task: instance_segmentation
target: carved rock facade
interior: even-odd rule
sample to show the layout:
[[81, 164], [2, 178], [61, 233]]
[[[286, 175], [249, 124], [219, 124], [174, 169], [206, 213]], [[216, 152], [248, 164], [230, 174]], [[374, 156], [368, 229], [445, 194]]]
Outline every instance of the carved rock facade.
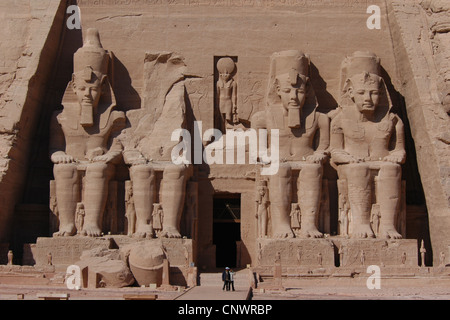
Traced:
[[[15, 176], [7, 165], [0, 186], [1, 191], [15, 185], [9, 192], [14, 194], [0, 210], [2, 225], [12, 226], [39, 216], [47, 227], [38, 226], [28, 238], [25, 230], [0, 230], [4, 250], [36, 242], [35, 263], [44, 264], [50, 252], [54, 263], [64, 264], [66, 254], [60, 245], [76, 246], [66, 263], [78, 261], [83, 250], [99, 246], [129, 248], [128, 267], [136, 269], [139, 252], [155, 254], [157, 264], [139, 267], [161, 268], [164, 258], [180, 271], [175, 279], [185, 279], [194, 265], [204, 270], [228, 265], [244, 268], [247, 264], [264, 269], [277, 261], [291, 267], [347, 267], [377, 261], [389, 266], [418, 264], [414, 241], [426, 240], [428, 265], [444, 259], [439, 253], [448, 251], [449, 210], [448, 55], [448, 7], [444, 1], [374, 1], [386, 11], [380, 31], [365, 28], [365, 4], [340, 0], [332, 7], [282, 1], [269, 10], [259, 6], [223, 7], [228, 13], [237, 13], [234, 25], [209, 17], [211, 3], [183, 7], [190, 16], [189, 23], [169, 10], [177, 10], [178, 2], [160, 4], [79, 2], [83, 15], [83, 30], [57, 29], [65, 6], [46, 5], [56, 18], [47, 31], [49, 39], [62, 49], [54, 53], [45, 44], [43, 50], [58, 58], [53, 65], [37, 61], [37, 69], [54, 70], [52, 78], [40, 80], [48, 85], [38, 90], [43, 98], [36, 103], [44, 113], [39, 117], [23, 103], [21, 120], [5, 117], [3, 142], [18, 137], [17, 145], [9, 146], [0, 160], [28, 168]], [[277, 149], [279, 157], [254, 155], [253, 143]], [[348, 29], [344, 17], [350, 10], [362, 26], [358, 32]], [[0, 92], [4, 110], [14, 108], [7, 103], [20, 102], [23, 97], [9, 97], [9, 89]], [[317, 13], [336, 18], [334, 22], [320, 20]], [[236, 131], [251, 139], [233, 141]], [[14, 81], [5, 73], [4, 82], [8, 89]], [[289, 6], [293, 16], [285, 18], [283, 6]], [[302, 18], [309, 27], [303, 30], [297, 24]], [[271, 175], [264, 172], [273, 165], [278, 169]], [[246, 162], [234, 161], [241, 151]], [[122, 15], [126, 11], [143, 12], [139, 15]], [[204, 155], [223, 162], [206, 162]], [[349, 35], [340, 40], [330, 34]], [[26, 128], [28, 117], [36, 125]], [[272, 41], [261, 44], [263, 35]], [[267, 129], [269, 139], [259, 133]], [[47, 174], [36, 173], [44, 166]], [[174, 155], [186, 161], [175, 162]], [[9, 120], [17, 123], [6, 128]], [[43, 192], [36, 185], [46, 185]], [[31, 151], [22, 154], [22, 147]], [[190, 34], [187, 38], [179, 28]]]

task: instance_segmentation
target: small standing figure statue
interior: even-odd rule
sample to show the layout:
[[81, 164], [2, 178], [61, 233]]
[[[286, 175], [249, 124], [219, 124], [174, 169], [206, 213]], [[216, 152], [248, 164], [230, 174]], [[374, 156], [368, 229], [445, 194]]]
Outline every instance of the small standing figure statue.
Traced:
[[298, 231], [301, 227], [300, 222], [300, 208], [298, 204], [299, 203], [295, 203], [291, 204], [291, 211], [290, 215], [291, 219], [291, 227], [294, 231], [294, 232]]
[[163, 229], [163, 224], [164, 214], [162, 206], [160, 203], [153, 204], [154, 208], [152, 215], [153, 229], [159, 231]]
[[237, 95], [237, 85], [232, 76], [234, 72], [236, 67], [235, 63], [230, 57], [225, 57], [220, 59], [217, 63], [217, 69], [219, 72], [219, 79], [217, 83], [217, 94], [219, 101], [219, 108], [221, 116], [224, 133], [228, 125], [238, 124]]
[[13, 265], [13, 256], [14, 258], [13, 251], [11, 250], [9, 250], [7, 256], [8, 260], [7, 265]]
[[297, 259], [299, 265], [301, 261], [302, 251], [301, 253], [301, 249], [300, 246], [297, 250]]
[[406, 252], [403, 252], [402, 254], [401, 261], [402, 265], [405, 265], [406, 264], [406, 260], [407, 256]]
[[348, 237], [349, 223], [349, 205], [347, 200], [344, 196], [342, 202], [342, 206], [340, 209], [339, 214], [340, 232], [342, 236], [347, 237]]
[[339, 248], [338, 255], [339, 253], [339, 258], [340, 266], [342, 267], [344, 264], [344, 246], [342, 243], [341, 246]]
[[126, 213], [125, 213], [128, 223], [128, 236], [132, 236], [136, 231], [136, 212], [134, 203], [133, 190], [132, 186], [131, 181], [127, 181], [126, 184], [125, 200], [126, 208]]
[[262, 248], [261, 243], [258, 243], [258, 262], [261, 262], [262, 258]]
[[439, 255], [440, 259], [440, 263], [439, 266], [442, 267], [446, 266], [445, 265], [445, 254], [444, 252], [440, 252], [440, 257]]
[[425, 267], [425, 260], [426, 250], [424, 245], [424, 241], [422, 239], [421, 244], [420, 252], [421, 256], [421, 267]]
[[320, 253], [318, 253], [317, 257], [317, 261], [319, 266], [322, 266], [323, 259], [322, 258], [322, 254]]
[[365, 254], [364, 250], [361, 250], [360, 255], [360, 259], [361, 265], [363, 265], [364, 267], [365, 263]]
[[380, 211], [380, 206], [377, 204], [373, 204], [372, 207], [371, 213], [371, 217], [370, 221], [372, 229], [375, 235], [377, 235], [379, 230], [380, 218], [381, 218]]
[[263, 239], [267, 234], [267, 225], [268, 215], [269, 199], [268, 194], [267, 181], [263, 180], [258, 187], [256, 197], [257, 206], [257, 210], [256, 217], [258, 221], [258, 236]]
[[52, 232], [56, 232], [57, 229], [58, 231], [59, 215], [58, 206], [56, 196], [52, 195], [54, 196], [50, 196], [50, 209], [51, 213], [50, 220], [50, 227]]
[[76, 222], [77, 234], [81, 235], [82, 233], [83, 235], [83, 228], [84, 224], [85, 212], [84, 204], [80, 202], [78, 204], [77, 202], [76, 213]]
[[53, 265], [52, 260], [52, 254], [50, 251], [47, 255], [47, 263], [50, 267], [51, 266]]

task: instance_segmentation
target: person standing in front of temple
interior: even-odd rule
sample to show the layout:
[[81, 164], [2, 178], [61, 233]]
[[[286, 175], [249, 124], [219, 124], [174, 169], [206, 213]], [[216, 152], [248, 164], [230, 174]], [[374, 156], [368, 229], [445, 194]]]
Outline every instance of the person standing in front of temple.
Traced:
[[229, 271], [229, 290], [231, 287], [232, 291], [235, 291], [234, 284], [234, 279], [235, 273], [231, 268]]
[[223, 289], [224, 290], [226, 289], [228, 292], [230, 289], [230, 268], [228, 267], [226, 267], [222, 274], [222, 281], [224, 282]]

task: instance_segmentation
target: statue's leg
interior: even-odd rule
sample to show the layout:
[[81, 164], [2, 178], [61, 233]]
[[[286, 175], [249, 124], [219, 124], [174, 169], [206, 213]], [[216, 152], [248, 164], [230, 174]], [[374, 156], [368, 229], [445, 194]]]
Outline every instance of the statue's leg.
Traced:
[[378, 236], [381, 238], [386, 238], [399, 239], [403, 237], [397, 232], [395, 225], [396, 217], [398, 213], [401, 194], [401, 166], [393, 163], [386, 163], [381, 166], [379, 173], [377, 187], [377, 201], [380, 206], [380, 212], [381, 216]]
[[323, 170], [321, 164], [305, 164], [302, 168], [300, 172], [297, 185], [298, 185], [298, 196], [301, 213], [301, 222], [300, 237], [308, 237], [317, 238], [324, 237], [322, 233], [317, 230], [317, 222], [320, 206], [322, 183], [322, 178]]
[[114, 173], [114, 166], [110, 164], [100, 163], [92, 163], [87, 166], [85, 180], [83, 202], [85, 209], [85, 216], [82, 234], [85, 235], [95, 237], [100, 236], [102, 232], [103, 215], [105, 210], [108, 193], [109, 182]]
[[265, 238], [267, 234], [267, 224], [268, 216], [267, 207], [265, 207], [262, 213], [261, 220], [261, 230], [260, 237]]
[[348, 198], [352, 214], [352, 228], [351, 237], [360, 238], [374, 237], [374, 234], [370, 226], [370, 218], [372, 203], [372, 190], [371, 185], [372, 181], [369, 166], [364, 163], [359, 163], [355, 164], [351, 164], [345, 165], [345, 170], [348, 186]]
[[186, 187], [186, 176], [187, 170], [185, 166], [171, 165], [164, 170], [163, 177], [162, 193], [161, 193], [164, 216], [163, 223], [163, 228], [161, 234], [162, 237], [171, 238], [181, 238], [180, 229], [180, 223], [185, 201]]
[[290, 166], [286, 164], [280, 164], [280, 166], [277, 174], [270, 176], [269, 183], [269, 194], [271, 205], [272, 231], [272, 236], [275, 238], [291, 238], [295, 236], [290, 225], [290, 214], [292, 194], [291, 181], [291, 177], [292, 175]]
[[56, 183], [56, 195], [59, 213], [59, 218], [60, 222], [59, 231], [54, 233], [55, 236], [70, 236], [75, 235], [76, 231], [75, 222], [75, 217], [76, 207], [80, 197], [78, 172], [75, 164], [56, 164], [54, 167], [54, 175]]
[[155, 198], [155, 174], [153, 168], [147, 165], [137, 165], [130, 168], [130, 176], [132, 181], [134, 202], [136, 217], [135, 232], [134, 236], [141, 238], [148, 238], [153, 237], [153, 231], [151, 225], [153, 205]]

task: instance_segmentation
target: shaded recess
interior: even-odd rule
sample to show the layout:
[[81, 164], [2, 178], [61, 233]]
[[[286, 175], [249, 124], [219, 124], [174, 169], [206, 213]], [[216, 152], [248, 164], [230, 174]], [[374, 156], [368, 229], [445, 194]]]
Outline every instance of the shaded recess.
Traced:
[[216, 267], [236, 267], [237, 258], [236, 260], [237, 253], [236, 242], [241, 240], [241, 234], [240, 230], [241, 224], [241, 194], [219, 194], [214, 196], [213, 209], [213, 243], [216, 247]]

